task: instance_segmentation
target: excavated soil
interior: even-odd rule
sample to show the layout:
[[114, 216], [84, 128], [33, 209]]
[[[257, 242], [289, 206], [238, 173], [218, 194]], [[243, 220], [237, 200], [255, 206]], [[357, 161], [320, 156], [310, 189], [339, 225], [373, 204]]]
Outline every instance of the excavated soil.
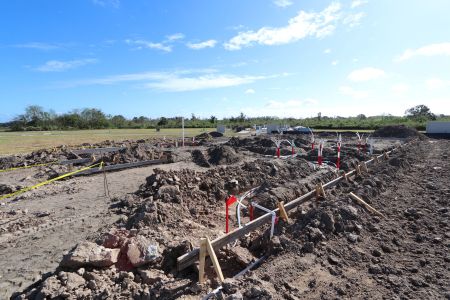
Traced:
[[[232, 138], [226, 145], [209, 145], [172, 153], [180, 162], [155, 168], [151, 167], [129, 170], [108, 174], [113, 199], [104, 196], [103, 175], [73, 179], [33, 192], [17, 202], [11, 202], [1, 208], [0, 238], [3, 242], [2, 256], [12, 258], [2, 262], [3, 298], [19, 290], [11, 299], [199, 299], [220, 285], [207, 259], [207, 284], [199, 285], [196, 265], [179, 272], [176, 267], [176, 258], [196, 247], [201, 237], [215, 238], [224, 234], [225, 198], [257, 187], [252, 200], [270, 209], [275, 209], [278, 201], [288, 202], [313, 189], [318, 182], [327, 182], [336, 177], [333, 166], [318, 167], [312, 163], [316, 158], [308, 140], [293, 136], [300, 151], [296, 157], [288, 159], [274, 159], [252, 149], [273, 149], [272, 140], [262, 137], [247, 139]], [[367, 299], [437, 299], [449, 297], [449, 233], [448, 226], [450, 193], [449, 186], [448, 140], [426, 140], [406, 146], [378, 164], [369, 166], [369, 172], [326, 191], [326, 197], [308, 202], [289, 212], [290, 219], [287, 223], [280, 219], [276, 225], [274, 237], [269, 241], [269, 226], [262, 227], [216, 253], [226, 278], [219, 293], [211, 298], [238, 299], [326, 299], [330, 298]], [[357, 150], [353, 139], [343, 147], [345, 169], [352, 169], [354, 162], [369, 159], [368, 155]], [[3, 181], [2, 190], [14, 189], [17, 182], [24, 184], [38, 180], [33, 176], [38, 172], [26, 169]], [[349, 198], [348, 192], [356, 193], [386, 217], [373, 215]], [[264, 260], [255, 269], [236, 279], [230, 279], [256, 259], [265, 256]], [[329, 144], [324, 150], [325, 158], [332, 162], [335, 155], [332, 136], [322, 136]], [[378, 140], [374, 154], [395, 146], [397, 141]], [[210, 168], [200, 167], [196, 158], [199, 153]], [[242, 210], [242, 222], [249, 222], [249, 212], [246, 208]], [[231, 227], [237, 228], [234, 208], [231, 212]], [[32, 274], [27, 280], [20, 280], [22, 271]], [[142, 154], [139, 145], [130, 160]], [[10, 255], [13, 248], [18, 250], [21, 255]]]

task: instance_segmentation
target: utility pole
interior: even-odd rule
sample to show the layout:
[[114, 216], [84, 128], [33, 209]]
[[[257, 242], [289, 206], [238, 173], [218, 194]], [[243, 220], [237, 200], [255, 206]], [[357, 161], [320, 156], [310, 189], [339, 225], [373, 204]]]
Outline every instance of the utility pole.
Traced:
[[184, 122], [184, 117], [182, 117], [182, 144], [183, 148], [185, 146], [185, 142], [184, 139], [185, 141], [185, 137]]

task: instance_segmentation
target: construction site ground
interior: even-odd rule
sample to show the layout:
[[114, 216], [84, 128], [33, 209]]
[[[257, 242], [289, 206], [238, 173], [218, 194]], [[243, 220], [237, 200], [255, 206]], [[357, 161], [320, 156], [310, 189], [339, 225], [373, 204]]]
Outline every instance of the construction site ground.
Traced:
[[[260, 204], [273, 209], [275, 200], [291, 201], [311, 189], [319, 182], [326, 182], [336, 177], [333, 167], [317, 169], [310, 163], [316, 160], [307, 140], [298, 150], [301, 156], [290, 159], [273, 158], [276, 148], [264, 139], [240, 139], [211, 141], [195, 147], [173, 150], [173, 163], [106, 173], [107, 187], [105, 191], [104, 173], [59, 181], [21, 195], [15, 200], [7, 199], [0, 207], [0, 255], [4, 258], [0, 263], [0, 298], [37, 299], [104, 299], [105, 295], [118, 299], [199, 299], [220, 285], [212, 268], [207, 267], [207, 284], [198, 285], [198, 265], [176, 272], [176, 264], [167, 258], [172, 255], [176, 258], [190, 250], [182, 247], [187, 240], [191, 247], [199, 247], [199, 238], [207, 236], [213, 239], [224, 234], [225, 218], [224, 202], [228, 194], [242, 192], [259, 185], [268, 185], [256, 198]], [[303, 204], [289, 213], [289, 223], [281, 221], [277, 224], [274, 239], [268, 240], [269, 225], [265, 226], [217, 252], [226, 279], [219, 294], [228, 299], [327, 299], [341, 298], [382, 299], [444, 299], [450, 297], [449, 238], [450, 165], [448, 156], [450, 141], [444, 140], [422, 139], [376, 165], [365, 174], [333, 188], [325, 198]], [[140, 235], [159, 242], [161, 260], [123, 271], [118, 264], [105, 268], [68, 268], [60, 265], [64, 255], [85, 240], [100, 244], [106, 234], [124, 229], [131, 237]], [[0, 184], [27, 186], [43, 181], [43, 177], [34, 175], [48, 172], [47, 166], [0, 173]], [[356, 193], [385, 215], [385, 219], [369, 212], [348, 197], [349, 192]], [[378, 139], [374, 145], [378, 154], [408, 141], [402, 139]], [[357, 155], [357, 140], [349, 138], [343, 162], [371, 158]], [[267, 257], [261, 264], [238, 279], [230, 279], [254, 260], [263, 256]], [[143, 271], [163, 272], [160, 277], [147, 281]], [[71, 286], [67, 280], [67, 274], [78, 274], [79, 283]], [[232, 228], [237, 228], [234, 208], [231, 219]], [[148, 206], [154, 203], [158, 205], [157, 216]], [[285, 145], [281, 155], [289, 156], [290, 148]], [[334, 147], [324, 153], [333, 156]], [[244, 212], [243, 221], [248, 222], [248, 214]], [[166, 187], [179, 186], [178, 192]], [[345, 166], [349, 171], [353, 165], [349, 163]], [[236, 181], [238, 186], [229, 186]]]

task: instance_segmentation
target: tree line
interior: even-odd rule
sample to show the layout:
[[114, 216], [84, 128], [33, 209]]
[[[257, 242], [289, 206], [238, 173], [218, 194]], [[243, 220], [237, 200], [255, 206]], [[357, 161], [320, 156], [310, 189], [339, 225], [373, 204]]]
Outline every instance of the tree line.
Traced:
[[[320, 129], [374, 129], [388, 125], [401, 124], [420, 129], [424, 129], [428, 120], [443, 120], [450, 121], [450, 117], [442, 115], [435, 116], [426, 105], [418, 105], [407, 110], [404, 116], [397, 116], [387, 115], [367, 117], [363, 114], [353, 117], [332, 117], [322, 116], [320, 112], [316, 117], [306, 118], [280, 118], [267, 116], [263, 117], [249, 117], [242, 113], [235, 117], [224, 118], [220, 120], [214, 116], [207, 118], [200, 118], [193, 114], [188, 118], [184, 119], [185, 128], [210, 128], [222, 124], [228, 127], [236, 129], [273, 123], [294, 126], [300, 125]], [[41, 106], [31, 105], [26, 108], [24, 113], [18, 116], [12, 122], [1, 124], [13, 131], [50, 130], [90, 129], [123, 128], [144, 128], [148, 129], [171, 128], [180, 128], [182, 124], [182, 117], [169, 117], [151, 118], [144, 116], [135, 117], [128, 119], [121, 115], [109, 115], [96, 108], [77, 109], [64, 114], [56, 114], [53, 110], [45, 111]]]

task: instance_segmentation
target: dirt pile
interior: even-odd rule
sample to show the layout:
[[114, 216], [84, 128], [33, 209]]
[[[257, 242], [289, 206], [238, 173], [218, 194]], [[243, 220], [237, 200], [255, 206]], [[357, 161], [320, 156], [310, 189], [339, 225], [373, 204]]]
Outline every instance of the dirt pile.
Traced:
[[382, 127], [374, 131], [372, 135], [374, 137], [385, 137], [406, 138], [413, 138], [417, 137], [422, 139], [426, 138], [423, 134], [419, 133], [415, 128], [409, 127], [402, 125], [391, 125], [393, 126], [388, 126]]
[[230, 165], [241, 161], [241, 157], [232, 147], [225, 145], [218, 145], [216, 146], [212, 146], [207, 149], [206, 156], [200, 149], [196, 149], [191, 152], [192, 160], [193, 162], [202, 167], [210, 167], [213, 165]]

